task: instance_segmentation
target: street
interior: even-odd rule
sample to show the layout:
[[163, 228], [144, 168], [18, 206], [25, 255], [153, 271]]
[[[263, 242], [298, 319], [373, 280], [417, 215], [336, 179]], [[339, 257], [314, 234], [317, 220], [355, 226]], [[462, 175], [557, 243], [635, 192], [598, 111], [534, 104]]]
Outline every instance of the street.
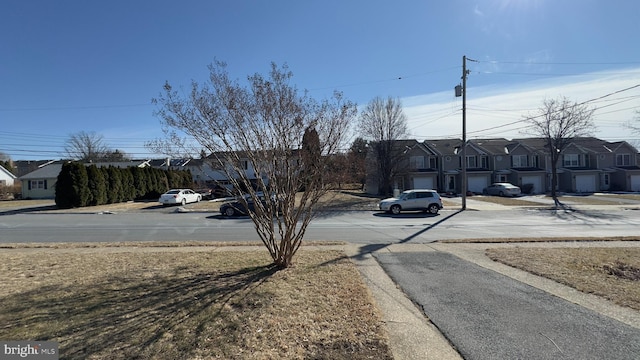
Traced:
[[[473, 211], [443, 210], [436, 216], [423, 213], [405, 213], [394, 215], [371, 211], [330, 211], [319, 215], [308, 227], [305, 237], [306, 241], [319, 240], [333, 240], [362, 244], [425, 243], [448, 239], [528, 237], [554, 237], [567, 236], [576, 237], [619, 236], [637, 235], [640, 224], [640, 210], [588, 210], [556, 213], [550, 210], [532, 209], [514, 209], [493, 211]], [[258, 240], [252, 221], [247, 217], [225, 218], [214, 212], [177, 212], [173, 210], [135, 211], [116, 213], [104, 213], [87, 211], [82, 213], [38, 212], [10, 212], [0, 213], [0, 243], [31, 242], [98, 242], [121, 241], [235, 241]]]

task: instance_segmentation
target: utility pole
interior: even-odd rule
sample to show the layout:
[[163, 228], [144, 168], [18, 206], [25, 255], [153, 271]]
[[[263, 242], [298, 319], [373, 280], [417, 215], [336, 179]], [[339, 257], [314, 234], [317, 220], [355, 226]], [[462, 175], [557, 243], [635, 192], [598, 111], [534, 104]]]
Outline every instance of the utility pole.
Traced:
[[466, 92], [466, 81], [469, 70], [466, 69], [466, 60], [476, 62], [476, 60], [469, 59], [465, 56], [463, 56], [462, 63], [462, 86], [458, 85], [455, 89], [456, 97], [462, 96], [462, 137], [461, 160], [461, 179], [462, 201], [462, 210], [466, 210], [467, 184], [467, 177], [466, 170], [467, 166], [466, 159]]

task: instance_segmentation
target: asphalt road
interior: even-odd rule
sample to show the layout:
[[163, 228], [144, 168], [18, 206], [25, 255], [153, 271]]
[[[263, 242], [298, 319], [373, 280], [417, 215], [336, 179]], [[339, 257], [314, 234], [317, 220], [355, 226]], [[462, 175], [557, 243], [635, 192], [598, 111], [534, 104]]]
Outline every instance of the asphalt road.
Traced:
[[[517, 210], [465, 211], [446, 210], [435, 216], [422, 213], [404, 213], [396, 216], [372, 211], [333, 211], [322, 214], [309, 225], [305, 236], [305, 240], [336, 240], [362, 244], [425, 243], [446, 239], [473, 238], [584, 236], [614, 236], [637, 235], [640, 224], [640, 210], [597, 210], [563, 213], [557, 213], [547, 210]], [[0, 243], [24, 242], [183, 241], [187, 240], [206, 241], [234, 241], [259, 240], [249, 217], [225, 218], [216, 213], [196, 212], [175, 212], [177, 207], [152, 211], [132, 211], [112, 214], [96, 213], [89, 210], [85, 213], [70, 213], [30, 211], [12, 211], [0, 213]]]
[[640, 359], [640, 330], [554, 296], [543, 291], [443, 252], [377, 253], [377, 259], [392, 278], [425, 313], [465, 359], [607, 359], [611, 360], [628, 359]]

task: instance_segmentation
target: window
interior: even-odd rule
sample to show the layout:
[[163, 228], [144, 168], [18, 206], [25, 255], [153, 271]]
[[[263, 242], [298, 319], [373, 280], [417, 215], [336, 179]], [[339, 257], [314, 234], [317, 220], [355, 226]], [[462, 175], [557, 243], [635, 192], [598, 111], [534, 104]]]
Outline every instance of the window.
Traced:
[[245, 160], [241, 160], [241, 168], [244, 170], [248, 170], [249, 168], [249, 161]]
[[616, 166], [630, 166], [631, 164], [631, 159], [630, 154], [616, 154]]
[[466, 164], [467, 168], [476, 168], [477, 166], [477, 159], [475, 155], [471, 156], [467, 156], [466, 159]]
[[46, 189], [46, 181], [44, 180], [30, 180], [29, 185], [29, 189], [33, 189], [31, 190], [38, 189]]
[[568, 167], [578, 167], [579, 165], [579, 155], [577, 154], [565, 154], [563, 158], [563, 166]]
[[481, 168], [486, 169], [490, 168], [489, 167], [488, 161], [488, 157], [486, 155], [482, 155], [480, 156]]
[[425, 160], [424, 156], [411, 156], [410, 159], [410, 168], [413, 169], [424, 169], [425, 167]]
[[433, 193], [429, 192], [418, 192], [417, 195], [418, 198], [429, 198], [433, 197]]
[[435, 157], [429, 157], [429, 167], [432, 169], [436, 169], [437, 167], [437, 158]]
[[603, 177], [603, 181], [605, 186], [609, 186], [610, 182], [610, 175], [605, 173]]
[[532, 167], [539, 168], [539, 157], [537, 155], [530, 157], [531, 162], [530, 166]]
[[528, 166], [528, 161], [527, 155], [512, 155], [512, 167], [517, 168], [523, 168]]

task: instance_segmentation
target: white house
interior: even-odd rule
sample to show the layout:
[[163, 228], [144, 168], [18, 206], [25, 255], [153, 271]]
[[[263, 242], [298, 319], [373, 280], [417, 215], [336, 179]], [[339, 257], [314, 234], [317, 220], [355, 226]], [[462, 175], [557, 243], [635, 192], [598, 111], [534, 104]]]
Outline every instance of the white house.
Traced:
[[15, 181], [17, 178], [15, 175], [8, 170], [2, 166], [0, 166], [0, 186], [13, 186]]

